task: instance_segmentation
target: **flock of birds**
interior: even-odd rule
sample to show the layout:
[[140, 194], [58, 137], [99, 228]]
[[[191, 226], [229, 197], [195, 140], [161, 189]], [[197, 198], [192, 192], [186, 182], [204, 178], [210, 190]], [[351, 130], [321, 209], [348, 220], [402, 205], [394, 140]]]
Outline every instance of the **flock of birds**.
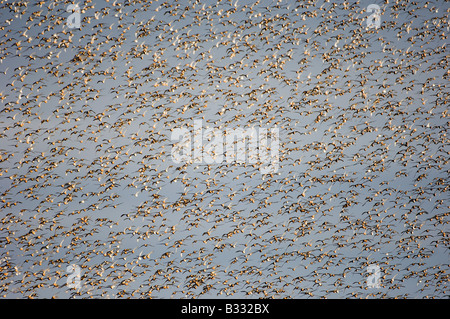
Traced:
[[[0, 297], [10, 298], [445, 298], [449, 291], [449, 198], [448, 80], [450, 75], [448, 50], [449, 8], [447, 1], [380, 1], [381, 27], [367, 27], [367, 4], [360, 1], [202, 1], [86, 0], [79, 2], [79, 12], [66, 12], [69, 1], [0, 0], [0, 142]], [[280, 128], [279, 171], [261, 175], [258, 163], [173, 163], [171, 132], [179, 127], [192, 127], [194, 119], [211, 128]], [[70, 264], [80, 266], [79, 287], [68, 286]], [[379, 287], [369, 287], [370, 266], [378, 266]], [[79, 13], [80, 28], [67, 27], [68, 16]]]

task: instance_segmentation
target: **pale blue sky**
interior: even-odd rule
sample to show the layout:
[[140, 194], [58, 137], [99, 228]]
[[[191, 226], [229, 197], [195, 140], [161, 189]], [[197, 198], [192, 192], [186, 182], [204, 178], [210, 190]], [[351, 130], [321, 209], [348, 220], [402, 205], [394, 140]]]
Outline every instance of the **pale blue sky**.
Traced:
[[[157, 297], [312, 298], [378, 297], [448, 297], [448, 280], [441, 271], [449, 269], [448, 244], [444, 233], [448, 232], [448, 86], [448, 2], [431, 0], [426, 8], [423, 3], [343, 2], [247, 1], [205, 1], [198, 4], [168, 1], [173, 7], [165, 8], [159, 0], [145, 6], [138, 1], [93, 1], [87, 6], [81, 2], [81, 29], [65, 28], [67, 3], [16, 6], [0, 1], [1, 110], [0, 215], [0, 257], [11, 257], [0, 265], [9, 271], [0, 280], [6, 288], [0, 294], [8, 298], [41, 297], [69, 298], [74, 292], [66, 287], [66, 266], [73, 263], [82, 266], [80, 297], [120, 297], [121, 291], [136, 297]], [[196, 119], [213, 128], [262, 127], [280, 129], [280, 169], [272, 176], [264, 176], [252, 165], [202, 164], [178, 165], [171, 160], [171, 129], [192, 124]], [[373, 3], [382, 7], [381, 29], [366, 29], [367, 6]], [[367, 265], [381, 266], [382, 288], [366, 289]]]

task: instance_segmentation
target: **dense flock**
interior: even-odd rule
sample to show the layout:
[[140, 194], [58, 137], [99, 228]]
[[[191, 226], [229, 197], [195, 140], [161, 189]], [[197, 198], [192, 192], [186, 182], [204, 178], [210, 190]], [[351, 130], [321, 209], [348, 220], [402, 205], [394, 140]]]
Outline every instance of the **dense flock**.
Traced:
[[[109, 1], [83, 0], [75, 10], [69, 1], [25, 1], [1, 0], [0, 11], [0, 297], [7, 298], [446, 298], [449, 294], [449, 75], [449, 3], [445, 1], [374, 1], [379, 7], [380, 27], [368, 25], [370, 1]], [[259, 169], [261, 163], [230, 161], [214, 163], [174, 162], [170, 153], [175, 143], [170, 134], [179, 127], [191, 128], [195, 120], [202, 120], [205, 129], [275, 128], [279, 130], [279, 169], [264, 175]], [[79, 15], [79, 27], [67, 24]]]

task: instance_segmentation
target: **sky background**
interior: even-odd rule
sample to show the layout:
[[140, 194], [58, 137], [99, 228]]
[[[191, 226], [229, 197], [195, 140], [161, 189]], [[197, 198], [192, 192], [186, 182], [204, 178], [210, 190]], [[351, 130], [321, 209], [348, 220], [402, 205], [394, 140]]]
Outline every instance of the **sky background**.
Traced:
[[[67, 28], [69, 1], [0, 1], [0, 89], [2, 101], [0, 116], [0, 296], [8, 298], [127, 298], [360, 298], [405, 297], [409, 298], [448, 297], [449, 167], [448, 126], [448, 1], [361, 1], [357, 2], [309, 1], [88, 1], [80, 2], [81, 28]], [[195, 120], [203, 120], [204, 129], [278, 128], [280, 133], [279, 168], [275, 174], [262, 175], [258, 163], [175, 163], [171, 157], [171, 131], [182, 126], [192, 129]], [[367, 5], [374, 3], [381, 7], [381, 28], [367, 28]], [[74, 264], [82, 268], [80, 289], [67, 288], [67, 266]], [[367, 288], [368, 265], [380, 266], [380, 288]]]

